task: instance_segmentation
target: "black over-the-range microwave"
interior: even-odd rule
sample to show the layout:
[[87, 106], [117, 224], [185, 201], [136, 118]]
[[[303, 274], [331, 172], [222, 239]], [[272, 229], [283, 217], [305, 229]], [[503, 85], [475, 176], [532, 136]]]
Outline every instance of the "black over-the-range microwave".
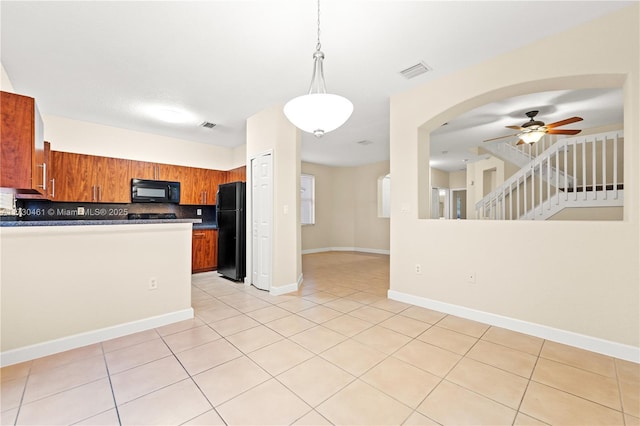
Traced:
[[135, 178], [131, 180], [131, 202], [176, 203], [180, 203], [180, 183], [178, 182], [151, 180], [139, 179]]

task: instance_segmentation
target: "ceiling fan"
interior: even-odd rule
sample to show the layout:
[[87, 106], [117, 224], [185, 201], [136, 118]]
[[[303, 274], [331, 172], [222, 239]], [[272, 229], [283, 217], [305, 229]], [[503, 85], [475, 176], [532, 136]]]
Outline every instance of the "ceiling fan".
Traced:
[[580, 117], [573, 117], [569, 118], [549, 124], [533, 119], [540, 111], [534, 110], [526, 113], [526, 116], [529, 117], [529, 121], [520, 126], [505, 126], [508, 128], [518, 130], [518, 133], [485, 140], [484, 142], [493, 141], [499, 139], [516, 136], [521, 137], [517, 144], [520, 145], [525, 143], [530, 144], [537, 142], [546, 134], [551, 134], [574, 135], [578, 134], [582, 130], [556, 129], [558, 127], [584, 120]]

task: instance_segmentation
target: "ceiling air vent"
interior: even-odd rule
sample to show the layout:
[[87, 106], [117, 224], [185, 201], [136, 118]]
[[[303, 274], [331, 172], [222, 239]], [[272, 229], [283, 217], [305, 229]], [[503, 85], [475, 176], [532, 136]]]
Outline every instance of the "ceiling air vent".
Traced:
[[427, 65], [423, 62], [419, 62], [419, 63], [405, 69], [399, 72], [406, 78], [410, 79], [431, 71], [433, 69]]
[[201, 124], [201, 128], [202, 127], [210, 129], [214, 128], [216, 125], [216, 124], [211, 122], [205, 121]]

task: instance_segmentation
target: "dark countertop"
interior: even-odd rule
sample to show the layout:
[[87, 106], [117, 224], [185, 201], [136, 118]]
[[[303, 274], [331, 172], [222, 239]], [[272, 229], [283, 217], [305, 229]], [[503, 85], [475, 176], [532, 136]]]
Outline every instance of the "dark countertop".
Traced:
[[218, 228], [216, 224], [210, 223], [194, 223], [193, 225], [193, 229], [210, 229], [217, 230]]
[[[119, 219], [117, 220], [65, 220], [43, 221], [29, 220], [31, 221], [0, 221], [0, 227], [22, 227], [45, 226], [65, 226], [110, 225], [145, 224], [176, 223], [193, 223], [195, 227], [200, 225], [202, 221], [201, 219], [139, 219], [135, 220]], [[198, 228], [202, 230], [207, 228]]]

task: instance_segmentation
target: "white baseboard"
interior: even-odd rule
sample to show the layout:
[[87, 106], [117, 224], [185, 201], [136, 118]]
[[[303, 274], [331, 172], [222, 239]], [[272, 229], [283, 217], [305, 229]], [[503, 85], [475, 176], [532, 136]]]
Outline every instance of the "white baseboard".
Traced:
[[315, 253], [326, 252], [331, 251], [331, 248], [317, 248], [315, 249], [311, 249], [301, 250], [301, 254], [311, 254]]
[[292, 292], [296, 292], [299, 288], [303, 281], [303, 274], [301, 273], [298, 278], [297, 282], [276, 287], [272, 285], [269, 291], [270, 295], [276, 296]]
[[119, 337], [159, 327], [180, 321], [190, 319], [194, 317], [194, 312], [193, 308], [186, 309], [126, 323], [90, 331], [11, 350], [0, 353], [0, 367], [6, 366], [73, 349]]
[[308, 254], [324, 252], [333, 251], [351, 251], [368, 253], [389, 255], [391, 250], [377, 249], [366, 248], [352, 247], [328, 247], [326, 248], [321, 248], [302, 250], [300, 254]]
[[388, 299], [395, 300], [472, 320], [553, 341], [629, 361], [640, 363], [640, 348], [564, 330], [490, 313], [404, 293], [393, 290], [388, 290]]

